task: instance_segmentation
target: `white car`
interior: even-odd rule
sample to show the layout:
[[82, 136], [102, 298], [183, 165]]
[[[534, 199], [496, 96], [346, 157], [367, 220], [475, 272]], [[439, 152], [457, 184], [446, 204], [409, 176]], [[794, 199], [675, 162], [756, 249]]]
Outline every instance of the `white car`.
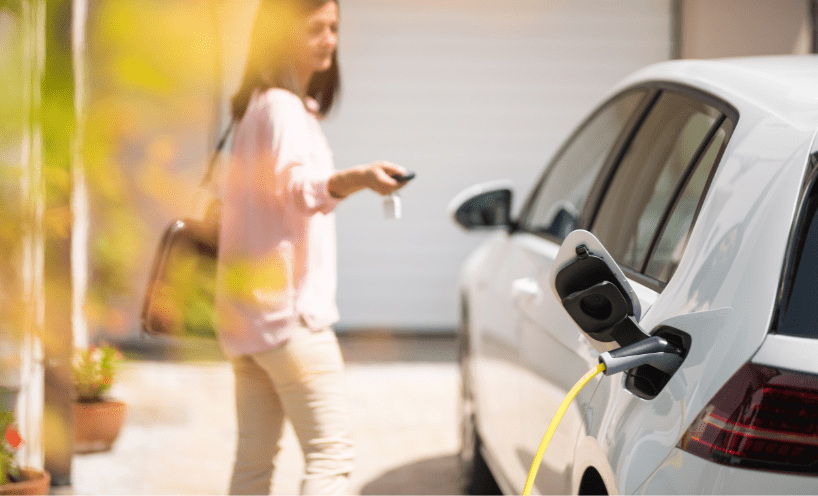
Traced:
[[[678, 348], [679, 363], [669, 368], [646, 364], [615, 375], [599, 375], [581, 391], [557, 429], [539, 469], [533, 491], [545, 494], [818, 494], [818, 102], [818, 56], [783, 56], [703, 61], [673, 61], [650, 66], [623, 80], [562, 146], [527, 197], [518, 217], [510, 218], [512, 191], [505, 183], [479, 184], [452, 200], [452, 215], [463, 228], [496, 230], [464, 263], [460, 285], [462, 301], [461, 357], [463, 446], [461, 460], [469, 491], [520, 494], [537, 448], [559, 404], [576, 381], [599, 363], [599, 354], [657, 334]], [[614, 267], [604, 278], [565, 269], [588, 253]]]

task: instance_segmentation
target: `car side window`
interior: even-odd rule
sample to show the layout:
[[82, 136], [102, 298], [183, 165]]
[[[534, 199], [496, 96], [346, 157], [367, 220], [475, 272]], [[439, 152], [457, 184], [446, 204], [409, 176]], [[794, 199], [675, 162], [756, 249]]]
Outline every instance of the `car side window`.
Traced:
[[656, 231], [661, 228], [662, 217], [680, 181], [684, 176], [701, 145], [711, 128], [722, 115], [713, 107], [684, 95], [669, 91], [663, 91], [651, 110], [622, 159], [605, 194], [591, 229], [618, 263], [637, 272], [642, 272], [642, 267]]
[[647, 94], [647, 90], [637, 89], [619, 95], [596, 112], [587, 120], [564, 147], [548, 169], [539, 187], [535, 192], [519, 224], [521, 229], [538, 234], [550, 236], [562, 241], [575, 227], [589, 191], [601, 168], [643, 97]]
[[[815, 303], [818, 299], [818, 285], [815, 281], [818, 273], [818, 187], [813, 177], [811, 189], [802, 208], [802, 218], [798, 226], [798, 234], [788, 254], [788, 263], [791, 267], [787, 272], [787, 283], [781, 289], [782, 295], [776, 332], [786, 335], [818, 339], [818, 328], [815, 324], [818, 319], [818, 307]], [[810, 160], [818, 159], [817, 155], [813, 154]]]
[[678, 265], [687, 242], [694, 218], [703, 198], [703, 194], [708, 180], [711, 176], [711, 172], [720, 155], [728, 133], [729, 122], [725, 122], [717, 131], [711, 140], [704, 155], [696, 167], [675, 203], [673, 210], [664, 226], [658, 242], [651, 255], [644, 274], [663, 283], [671, 278]]

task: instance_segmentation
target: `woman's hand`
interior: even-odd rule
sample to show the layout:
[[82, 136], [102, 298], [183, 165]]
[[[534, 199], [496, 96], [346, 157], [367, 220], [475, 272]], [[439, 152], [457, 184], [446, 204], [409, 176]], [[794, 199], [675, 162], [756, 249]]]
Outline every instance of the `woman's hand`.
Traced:
[[366, 187], [382, 195], [387, 195], [401, 188], [404, 184], [399, 182], [392, 177], [394, 174], [400, 176], [405, 174], [406, 170], [402, 167], [389, 162], [379, 161], [368, 165], [365, 170], [366, 178]]
[[401, 188], [405, 184], [393, 179], [391, 175], [402, 175], [406, 173], [405, 169], [399, 165], [384, 161], [378, 161], [367, 165], [358, 166], [336, 172], [329, 178], [328, 185], [329, 192], [333, 197], [342, 198], [363, 189], [370, 189], [382, 195], [387, 195]]

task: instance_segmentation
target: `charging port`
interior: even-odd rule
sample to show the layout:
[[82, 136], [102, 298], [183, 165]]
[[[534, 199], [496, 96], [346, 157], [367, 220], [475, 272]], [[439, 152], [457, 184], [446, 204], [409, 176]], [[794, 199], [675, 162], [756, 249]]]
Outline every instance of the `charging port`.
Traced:
[[661, 337], [681, 351], [681, 359], [674, 366], [660, 369], [652, 365], [645, 364], [631, 369], [626, 373], [625, 387], [635, 395], [648, 400], [655, 398], [667, 384], [686, 356], [690, 348], [691, 338], [687, 333], [668, 326], [661, 326], [650, 335]]

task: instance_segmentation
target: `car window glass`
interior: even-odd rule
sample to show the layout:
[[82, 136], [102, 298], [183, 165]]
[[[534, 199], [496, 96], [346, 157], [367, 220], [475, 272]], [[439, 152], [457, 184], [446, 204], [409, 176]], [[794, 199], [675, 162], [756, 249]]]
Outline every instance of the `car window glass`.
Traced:
[[720, 114], [716, 109], [680, 94], [666, 91], [660, 96], [625, 155], [602, 202], [592, 230], [617, 262], [636, 271], [640, 271], [651, 241], [676, 186], [688, 167], [697, 149]]
[[646, 90], [636, 90], [624, 94], [609, 103], [592, 117], [565, 147], [557, 159], [553, 162], [541, 187], [536, 193], [530, 207], [521, 222], [522, 229], [535, 233], [552, 235], [561, 240], [574, 229], [586, 197], [595, 178], [633, 112], [645, 94]]
[[662, 282], [667, 282], [673, 274], [680, 260], [687, 241], [694, 217], [712, 169], [718, 157], [727, 134], [724, 125], [716, 133], [690, 179], [684, 188], [665, 226], [656, 248], [648, 264], [645, 274]]
[[815, 324], [818, 319], [818, 285], [815, 280], [818, 275], [818, 213], [818, 195], [815, 184], [805, 206], [805, 222], [800, 233], [803, 244], [795, 254], [792, 282], [784, 296], [781, 306], [778, 328], [778, 333], [794, 336], [814, 338], [818, 338], [818, 328]]

